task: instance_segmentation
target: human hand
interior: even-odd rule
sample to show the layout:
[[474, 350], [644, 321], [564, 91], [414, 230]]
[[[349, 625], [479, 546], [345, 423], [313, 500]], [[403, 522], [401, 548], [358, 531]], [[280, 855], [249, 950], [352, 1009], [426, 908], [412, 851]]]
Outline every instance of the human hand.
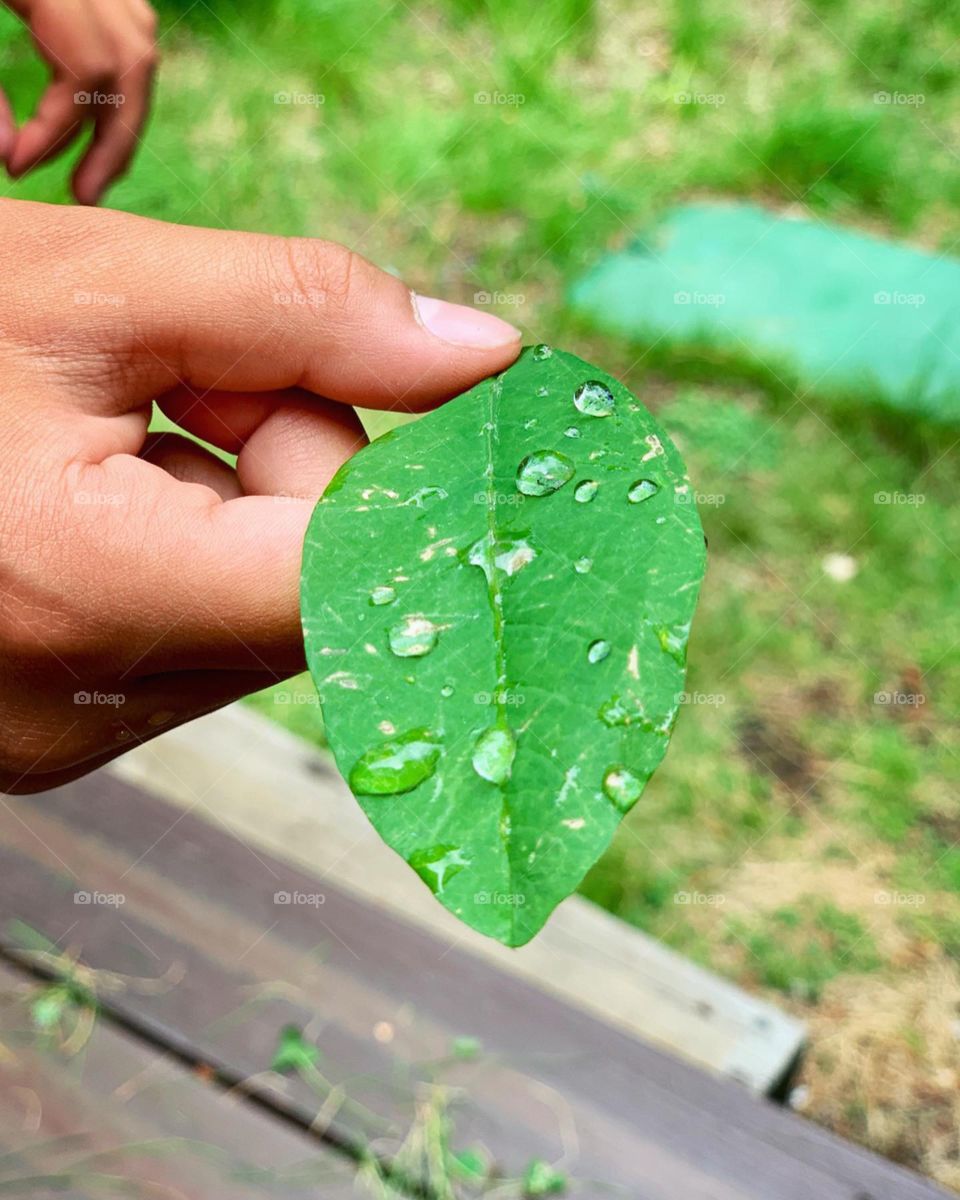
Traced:
[[87, 121], [94, 123], [93, 137], [74, 174], [72, 184], [76, 200], [81, 204], [96, 205], [108, 185], [124, 173], [133, 155], [140, 131], [148, 114], [152, 81], [156, 63], [156, 16], [146, 0], [6, 0], [27, 24], [39, 53], [52, 70], [52, 78], [33, 115], [18, 132], [8, 103], [0, 92], [0, 156], [15, 179], [62, 152], [73, 142]]
[[[336, 244], [168, 225], [110, 211], [31, 204], [0, 200], [0, 255], [7, 266], [0, 306], [0, 671], [0, 790], [26, 792], [56, 786], [98, 766], [137, 743], [304, 667], [297, 589], [302, 543], [313, 503], [335, 471], [366, 440], [352, 406], [423, 410], [509, 365], [519, 352], [519, 333], [492, 315], [412, 295], [400, 281]], [[235, 470], [185, 437], [147, 434], [152, 399], [182, 428], [239, 457]]]

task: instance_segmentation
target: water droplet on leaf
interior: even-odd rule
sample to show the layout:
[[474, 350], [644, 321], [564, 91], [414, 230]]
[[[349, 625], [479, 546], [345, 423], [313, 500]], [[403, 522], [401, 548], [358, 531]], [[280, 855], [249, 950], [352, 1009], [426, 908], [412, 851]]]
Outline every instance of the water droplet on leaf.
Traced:
[[390, 628], [388, 635], [389, 645], [392, 652], [399, 657], [421, 657], [429, 653], [436, 645], [439, 633], [437, 626], [427, 618], [421, 615], [409, 615]]
[[609, 642], [603, 639], [599, 639], [592, 642], [589, 646], [587, 652], [587, 658], [590, 663], [597, 663], [607, 658], [610, 652], [611, 647]]
[[464, 854], [461, 848], [453, 845], [440, 844], [426, 849], [415, 851], [407, 860], [409, 864], [435, 894], [442, 892], [447, 882], [465, 866], [469, 865], [470, 861]]
[[477, 740], [472, 757], [472, 765], [479, 776], [487, 781], [498, 784], [502, 783], [509, 779], [516, 751], [516, 741], [511, 731], [505, 727], [497, 725], [486, 730]]
[[578, 484], [574, 491], [574, 497], [577, 502], [582, 503], [587, 503], [593, 500], [599, 489], [599, 482], [592, 480], [585, 480]]
[[542, 361], [553, 356], [552, 348], [546, 344], [539, 344], [534, 347], [532, 354], [533, 359], [537, 361]]
[[575, 426], [571, 426], [564, 430], [564, 436], [572, 439], [581, 437], [580, 429]]
[[452, 685], [447, 684], [441, 687], [440, 691], [441, 697], [448, 698], [454, 694], [454, 689]]
[[374, 606], [383, 606], [388, 605], [394, 602], [396, 598], [396, 590], [389, 586], [383, 585], [374, 588], [370, 594], [370, 604]]
[[615, 408], [615, 402], [613, 394], [606, 385], [598, 381], [588, 381], [579, 386], [574, 393], [573, 399], [575, 407], [584, 414], [596, 417], [606, 417], [612, 414]]
[[349, 781], [352, 790], [358, 795], [388, 795], [408, 792], [433, 775], [441, 752], [439, 737], [426, 729], [418, 728], [393, 738], [364, 753], [351, 770]]
[[647, 500], [658, 492], [659, 488], [657, 484], [651, 480], [647, 479], [642, 479], [635, 482], [630, 488], [628, 492], [628, 499], [630, 503], [640, 503]]
[[581, 574], [586, 574], [592, 569], [593, 561], [587, 557], [581, 557], [575, 561], [574, 566], [576, 573]]
[[643, 782], [625, 767], [621, 766], [612, 766], [604, 776], [602, 786], [607, 797], [623, 812], [629, 811], [641, 794], [643, 789]]
[[517, 474], [517, 488], [524, 495], [538, 497], [550, 494], [557, 491], [571, 479], [575, 472], [575, 466], [569, 458], [557, 452], [542, 450], [529, 455], [520, 463]]

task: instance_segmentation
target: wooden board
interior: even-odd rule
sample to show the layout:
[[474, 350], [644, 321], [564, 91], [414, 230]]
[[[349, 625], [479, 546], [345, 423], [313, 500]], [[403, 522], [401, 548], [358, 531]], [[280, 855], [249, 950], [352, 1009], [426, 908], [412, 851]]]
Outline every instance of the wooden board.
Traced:
[[[728, 1081], [706, 1075], [459, 947], [234, 838], [219, 827], [101, 773], [43, 796], [9, 799], [0, 806], [0, 912], [38, 928], [62, 947], [74, 946], [95, 969], [168, 980], [161, 988], [129, 979], [101, 1001], [119, 1020], [190, 1060], [208, 1062], [293, 1119], [310, 1124], [320, 1101], [302, 1082], [265, 1077], [280, 1027], [293, 1022], [315, 1038], [323, 1053], [323, 1072], [386, 1120], [372, 1129], [363, 1114], [340, 1108], [328, 1129], [335, 1139], [356, 1144], [373, 1135], [384, 1154], [395, 1150], [414, 1114], [418, 1082], [439, 1078], [463, 1090], [454, 1112], [457, 1144], [485, 1143], [506, 1176], [516, 1177], [534, 1155], [559, 1163], [576, 1181], [569, 1194], [587, 1200], [676, 1200], [931, 1200], [946, 1193], [908, 1172], [846, 1143]], [[474, 1063], [441, 1064], [456, 1034], [479, 1038], [483, 1051]], [[77, 890], [124, 896], [122, 906], [74, 902]], [[311, 903], [277, 903], [276, 893], [324, 898]], [[16, 946], [16, 927], [0, 920], [7, 950]]]
[[131, 752], [109, 769], [118, 775], [224, 826], [253, 848], [262, 849], [336, 883], [365, 901], [394, 913], [475, 954], [502, 971], [516, 975], [706, 1069], [734, 1079], [759, 1094], [773, 1091], [795, 1063], [805, 1039], [801, 1022], [691, 962], [580, 897], [570, 897], [529, 945], [511, 950], [464, 927], [438, 903], [409, 868], [382, 843], [327, 757], [240, 704], [179, 728]]
[[[102, 1019], [96, 1021], [88, 1039], [64, 1047], [62, 1037], [39, 1032], [30, 1017], [30, 1004], [38, 994], [38, 982], [5, 966], [0, 971], [0, 1192], [37, 1199], [101, 1197], [106, 1194], [182, 1200], [308, 1200], [356, 1200], [356, 1166], [309, 1136], [220, 1089]], [[117, 1179], [118, 1185], [107, 1191], [100, 1176]]]

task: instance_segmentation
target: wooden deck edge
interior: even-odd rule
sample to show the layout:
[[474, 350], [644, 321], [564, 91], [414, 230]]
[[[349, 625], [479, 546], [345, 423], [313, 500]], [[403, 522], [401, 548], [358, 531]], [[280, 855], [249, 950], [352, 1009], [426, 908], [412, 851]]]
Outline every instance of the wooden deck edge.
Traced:
[[109, 768], [114, 774], [228, 829], [232, 834], [354, 894], [430, 931], [492, 964], [704, 1069], [736, 1080], [758, 1094], [777, 1090], [802, 1051], [806, 1031], [799, 1021], [684, 958], [580, 897], [571, 897], [560, 906], [541, 933], [525, 947], [512, 951], [466, 928], [438, 904], [407, 866], [381, 842], [328, 757], [248, 708], [236, 704], [136, 748]]

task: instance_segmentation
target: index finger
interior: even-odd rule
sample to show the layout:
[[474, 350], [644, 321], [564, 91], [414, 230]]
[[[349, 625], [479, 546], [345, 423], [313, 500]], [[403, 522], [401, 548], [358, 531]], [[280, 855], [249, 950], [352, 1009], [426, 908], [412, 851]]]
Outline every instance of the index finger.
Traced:
[[94, 135], [73, 176], [72, 187], [77, 202], [86, 205], [96, 205], [109, 185], [117, 180], [127, 169], [134, 154], [149, 111], [153, 72], [152, 64], [142, 61], [120, 77], [123, 88], [112, 97], [114, 103], [105, 105], [102, 112], [97, 111]]

